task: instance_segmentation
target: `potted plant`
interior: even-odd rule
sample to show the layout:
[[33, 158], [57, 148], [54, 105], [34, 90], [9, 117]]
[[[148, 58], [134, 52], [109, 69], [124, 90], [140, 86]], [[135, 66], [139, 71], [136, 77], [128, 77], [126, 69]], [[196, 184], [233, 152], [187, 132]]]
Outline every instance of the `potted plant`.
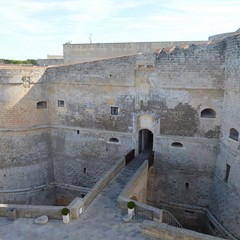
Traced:
[[69, 209], [65, 207], [66, 208], [62, 208], [61, 213], [63, 218], [63, 222], [65, 223], [69, 223], [70, 221], [70, 213], [69, 215], [70, 211]]
[[127, 205], [128, 209], [128, 214], [129, 216], [133, 216], [136, 205], [133, 201], [130, 201], [130, 203], [129, 201]]

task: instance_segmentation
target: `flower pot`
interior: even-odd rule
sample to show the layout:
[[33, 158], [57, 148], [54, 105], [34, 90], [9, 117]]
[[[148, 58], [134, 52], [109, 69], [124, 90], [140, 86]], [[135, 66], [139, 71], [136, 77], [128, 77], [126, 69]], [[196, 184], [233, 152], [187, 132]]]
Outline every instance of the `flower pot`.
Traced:
[[128, 208], [128, 214], [129, 216], [133, 216], [134, 214], [134, 210], [136, 209], [132, 208], [133, 209]]
[[68, 214], [66, 215], [62, 215], [63, 219], [63, 223], [69, 223], [70, 221], [70, 215]]

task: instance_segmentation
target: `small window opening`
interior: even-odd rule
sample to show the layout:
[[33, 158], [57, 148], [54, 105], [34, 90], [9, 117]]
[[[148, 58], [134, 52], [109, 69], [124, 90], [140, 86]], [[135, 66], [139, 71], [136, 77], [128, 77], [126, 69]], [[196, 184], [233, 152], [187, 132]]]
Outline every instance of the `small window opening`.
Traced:
[[190, 210], [184, 210], [185, 213], [191, 214], [195, 214], [195, 212]]
[[112, 77], [112, 74], [109, 74], [109, 77]]
[[138, 68], [144, 68], [144, 65], [138, 65]]
[[153, 65], [147, 65], [148, 70], [149, 68], [153, 68]]
[[62, 100], [58, 100], [58, 107], [64, 107], [64, 101]]
[[239, 134], [237, 130], [233, 128], [230, 129], [230, 133], [229, 137], [234, 140], [237, 141], [238, 141], [239, 137]]
[[81, 133], [79, 132], [81, 131], [77, 130], [77, 134]]
[[87, 169], [85, 168], [84, 168], [83, 171], [85, 174]]
[[173, 142], [171, 146], [176, 147], [183, 147], [183, 144], [179, 142]]
[[109, 141], [110, 142], [118, 143], [120, 141], [116, 138], [110, 138]]
[[230, 165], [226, 164], [226, 169], [224, 181], [227, 182], [228, 182], [230, 171], [230, 167], [231, 169]]
[[47, 102], [45, 101], [40, 101], [42, 102], [38, 102], [37, 105], [37, 109], [47, 108]]
[[201, 111], [201, 117], [204, 118], [216, 118], [216, 112], [214, 110], [210, 109], [205, 109]]
[[117, 107], [113, 107], [112, 105], [111, 110], [111, 115], [118, 115], [119, 113], [119, 108]]
[[189, 183], [187, 181], [185, 184], [185, 189], [187, 189], [188, 191], [189, 187]]

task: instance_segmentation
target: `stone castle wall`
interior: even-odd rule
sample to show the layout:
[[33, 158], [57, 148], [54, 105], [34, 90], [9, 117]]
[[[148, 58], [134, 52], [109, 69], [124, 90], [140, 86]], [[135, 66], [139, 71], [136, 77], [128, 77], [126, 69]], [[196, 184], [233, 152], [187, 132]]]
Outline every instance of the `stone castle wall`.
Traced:
[[[239, 68], [240, 58], [240, 35], [226, 39], [226, 49], [224, 92], [224, 97], [221, 124], [221, 136], [220, 151], [218, 155], [215, 174], [212, 187], [212, 192], [209, 205], [210, 210], [220, 223], [231, 232], [233, 236], [239, 238], [240, 235], [239, 230], [240, 202], [239, 204], [240, 192], [239, 182], [240, 180], [239, 174], [240, 168], [240, 156], [239, 152], [240, 148], [239, 141], [230, 138], [230, 129], [233, 128], [240, 132], [240, 114], [239, 110], [240, 94], [240, 89], [239, 76], [240, 72]], [[229, 178], [226, 181], [226, 163], [230, 166]]]
[[[240, 132], [239, 117], [239, 34], [217, 43], [197, 45], [191, 44], [187, 46], [162, 50], [157, 53], [145, 53], [122, 57], [48, 68], [39, 68], [1, 69], [0, 81], [2, 93], [0, 97], [3, 106], [1, 114], [1, 161], [0, 178], [4, 184], [0, 193], [1, 201], [23, 201], [13, 190], [30, 191], [23, 190], [54, 182], [91, 188], [102, 175], [122, 156], [132, 149], [139, 150], [139, 130], [148, 129], [153, 133], [153, 149], [155, 153], [154, 166], [149, 173], [148, 192], [147, 200], [150, 204], [161, 207], [171, 207], [176, 216], [184, 216], [181, 220], [185, 221], [189, 215], [196, 220], [198, 214], [202, 213], [208, 208], [216, 219], [230, 232], [236, 237], [240, 237], [238, 217], [240, 216], [239, 207], [239, 168], [239, 142], [228, 137], [231, 127]], [[226, 164], [231, 167], [229, 179], [225, 182]], [[202, 115], [202, 110], [212, 109], [215, 115]], [[118, 108], [118, 115], [112, 115], [112, 107]], [[37, 107], [39, 102], [46, 102], [46, 108], [44, 104]]]
[[64, 64], [70, 64], [80, 62], [86, 62], [109, 58], [114, 58], [122, 56], [131, 55], [139, 53], [153, 52], [157, 50], [165, 47], [182, 46], [194, 43], [196, 44], [205, 42], [203, 41], [179, 41], [177, 42], [137, 42], [115, 43], [101, 43], [79, 44], [73, 44], [67, 43], [63, 45]]
[[43, 198], [39, 196], [48, 195], [47, 190], [43, 193], [42, 189], [47, 188], [50, 183], [54, 180], [53, 173], [53, 165], [51, 159], [51, 147], [48, 109], [36, 109], [37, 102], [47, 100], [46, 84], [43, 79], [45, 68], [10, 68], [6, 67], [1, 69], [0, 81], [1, 91], [0, 99], [1, 103], [1, 108], [0, 135], [1, 139], [0, 146], [0, 157], [1, 161], [0, 174], [1, 187], [0, 188], [0, 201], [11, 203], [28, 203], [32, 202], [40, 203]]

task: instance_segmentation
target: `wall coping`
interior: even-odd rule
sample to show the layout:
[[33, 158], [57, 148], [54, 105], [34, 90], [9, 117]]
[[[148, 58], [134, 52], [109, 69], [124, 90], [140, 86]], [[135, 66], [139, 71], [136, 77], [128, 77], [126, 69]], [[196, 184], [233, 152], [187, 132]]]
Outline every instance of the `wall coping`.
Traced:
[[223, 240], [223, 238], [216, 237], [209, 235], [190, 230], [187, 229], [174, 227], [164, 223], [159, 223], [147, 220], [143, 220], [145, 221], [142, 224], [142, 232], [146, 235], [167, 240], [177, 239], [192, 240]]

